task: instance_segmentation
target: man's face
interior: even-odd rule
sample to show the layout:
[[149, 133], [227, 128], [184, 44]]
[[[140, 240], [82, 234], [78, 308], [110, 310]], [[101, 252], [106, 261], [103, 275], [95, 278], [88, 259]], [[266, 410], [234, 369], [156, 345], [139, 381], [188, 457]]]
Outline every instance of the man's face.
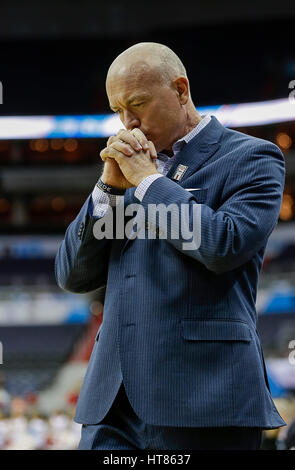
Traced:
[[171, 150], [172, 145], [176, 140], [182, 136], [185, 118], [184, 110], [179, 101], [176, 89], [173, 86], [163, 85], [158, 78], [153, 72], [146, 70], [140, 73], [122, 69], [118, 72], [111, 74], [107, 81], [107, 93], [111, 109], [118, 114], [122, 122], [128, 131], [138, 127], [146, 136], [147, 138], [153, 142], [157, 151], [167, 150]]

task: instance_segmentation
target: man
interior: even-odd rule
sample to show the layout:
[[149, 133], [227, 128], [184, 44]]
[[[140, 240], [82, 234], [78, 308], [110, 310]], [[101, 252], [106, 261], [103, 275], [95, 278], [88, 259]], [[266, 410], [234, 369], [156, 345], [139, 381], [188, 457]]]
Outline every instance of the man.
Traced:
[[[284, 183], [284, 161], [280, 150], [271, 143], [224, 128], [215, 117], [199, 115], [192, 101], [187, 75], [182, 62], [168, 47], [155, 43], [139, 43], [127, 49], [114, 60], [107, 73], [106, 88], [111, 109], [118, 114], [126, 129], [111, 137], [100, 156], [105, 163], [101, 178], [74, 221], [69, 226], [56, 258], [56, 278], [61, 287], [72, 292], [84, 293], [106, 285], [103, 322], [97, 336], [78, 402], [75, 420], [83, 425], [80, 449], [259, 449], [262, 429], [277, 428], [285, 424], [276, 409], [270, 395], [260, 342], [257, 336], [255, 302], [258, 278], [268, 237], [277, 223]], [[116, 218], [118, 207], [126, 208], [124, 223], [128, 224], [130, 204], [138, 208], [140, 230], [118, 237], [115, 232], [122, 222]], [[112, 215], [114, 222], [114, 237], [100, 237], [103, 224]], [[150, 209], [161, 205], [160, 216], [151, 216]], [[163, 206], [173, 211], [164, 218]]]

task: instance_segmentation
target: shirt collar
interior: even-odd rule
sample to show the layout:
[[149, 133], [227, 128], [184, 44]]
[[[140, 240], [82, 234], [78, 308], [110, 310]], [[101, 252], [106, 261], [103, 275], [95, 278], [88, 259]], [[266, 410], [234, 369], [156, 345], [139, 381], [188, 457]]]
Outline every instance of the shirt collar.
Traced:
[[[200, 122], [187, 134], [180, 139], [175, 142], [172, 147], [173, 155], [173, 156], [180, 151], [182, 147], [195, 137], [211, 120], [211, 116], [209, 115], [204, 115], [206, 116], [202, 116], [202, 118]], [[159, 152], [157, 155], [158, 160], [166, 161], [174, 157], [170, 157], [163, 153]]]

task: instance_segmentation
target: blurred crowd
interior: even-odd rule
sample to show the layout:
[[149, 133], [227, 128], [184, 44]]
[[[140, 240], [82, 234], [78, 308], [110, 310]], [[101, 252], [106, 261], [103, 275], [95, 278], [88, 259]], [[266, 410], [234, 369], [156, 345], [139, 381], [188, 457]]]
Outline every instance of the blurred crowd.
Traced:
[[263, 436], [261, 446], [261, 450], [295, 450], [295, 397], [292, 395], [287, 398], [278, 398], [274, 399], [275, 404], [280, 414], [286, 423], [287, 425], [278, 429], [268, 430], [263, 431]]
[[24, 398], [12, 396], [4, 389], [0, 389], [0, 450], [76, 450], [80, 439], [81, 425], [74, 422], [73, 419], [75, 408], [75, 400], [69, 399], [69, 404], [66, 410], [58, 410], [49, 415], [42, 414], [38, 408], [38, 397], [35, 395]]
[[[77, 399], [77, 392], [69, 394], [67, 407], [62, 410], [57, 410], [49, 414], [42, 414], [38, 406], [38, 395], [30, 395], [23, 397], [11, 396], [5, 389], [0, 387], [0, 450], [76, 450], [80, 441], [81, 429], [81, 425], [73, 421]], [[275, 399], [275, 403], [281, 415], [287, 424], [287, 426], [277, 429], [263, 431], [263, 436], [261, 446], [261, 450], [295, 450], [295, 397]]]

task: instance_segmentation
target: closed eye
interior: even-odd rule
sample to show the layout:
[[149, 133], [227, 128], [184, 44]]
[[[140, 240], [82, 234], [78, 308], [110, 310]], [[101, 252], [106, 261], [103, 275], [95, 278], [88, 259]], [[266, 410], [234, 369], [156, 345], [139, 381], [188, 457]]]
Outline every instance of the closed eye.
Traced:
[[[141, 103], [135, 103], [130, 106], [134, 107], [138, 107], [144, 104], [144, 102], [139, 102]], [[119, 109], [116, 109], [110, 108], [112, 112], [113, 111], [115, 113], [119, 113], [123, 110]]]

